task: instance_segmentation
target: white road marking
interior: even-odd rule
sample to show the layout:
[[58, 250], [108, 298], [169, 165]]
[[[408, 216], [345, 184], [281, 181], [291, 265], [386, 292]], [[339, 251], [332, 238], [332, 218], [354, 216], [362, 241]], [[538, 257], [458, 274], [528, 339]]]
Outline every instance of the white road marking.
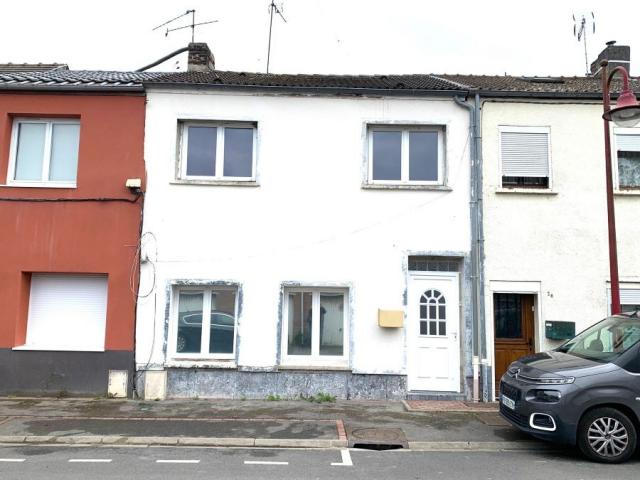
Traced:
[[244, 464], [249, 465], [289, 465], [289, 462], [273, 461], [250, 461], [246, 460], [245, 459]]
[[342, 462], [336, 462], [330, 464], [333, 466], [353, 466], [353, 463], [348, 449], [342, 449], [341, 452]]
[[166, 460], [160, 459], [155, 461], [157, 462], [155, 463], [160, 463], [179, 464], [196, 464], [200, 463], [200, 460]]
[[18, 463], [26, 461], [24, 460], [26, 459], [10, 458], [0, 458], [0, 462], [13, 463]]
[[112, 459], [69, 459], [68, 462], [71, 463], [108, 463], [112, 462]]

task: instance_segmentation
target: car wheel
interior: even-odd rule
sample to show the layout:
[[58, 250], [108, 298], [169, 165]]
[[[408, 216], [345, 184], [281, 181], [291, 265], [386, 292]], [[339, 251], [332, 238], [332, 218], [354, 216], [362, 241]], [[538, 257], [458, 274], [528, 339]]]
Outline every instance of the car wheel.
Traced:
[[635, 452], [637, 439], [636, 430], [632, 421], [623, 413], [617, 409], [605, 407], [593, 410], [584, 415], [578, 426], [578, 445], [582, 453], [591, 460], [604, 463], [618, 463], [623, 462], [630, 458]]
[[182, 352], [186, 347], [186, 339], [184, 336], [180, 335], [178, 335], [176, 347], [176, 351], [178, 352]]

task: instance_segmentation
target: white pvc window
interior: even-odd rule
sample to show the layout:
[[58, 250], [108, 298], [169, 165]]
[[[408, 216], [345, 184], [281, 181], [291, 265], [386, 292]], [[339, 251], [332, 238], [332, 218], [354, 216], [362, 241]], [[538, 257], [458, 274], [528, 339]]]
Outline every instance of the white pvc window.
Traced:
[[231, 359], [235, 358], [237, 318], [237, 289], [233, 287], [214, 287], [188, 287], [176, 289], [174, 296], [174, 306], [172, 344], [172, 348], [175, 358], [202, 358]]
[[47, 119], [15, 118], [13, 124], [8, 180], [9, 184], [19, 186], [74, 187], [76, 183], [79, 145], [80, 125], [79, 120], [69, 119]]
[[255, 181], [256, 145], [256, 124], [245, 123], [184, 122], [181, 125], [181, 148], [179, 173], [180, 179], [214, 181]]
[[550, 131], [549, 127], [520, 127], [510, 126], [508, 127], [500, 127], [499, 132], [501, 177], [502, 187], [551, 188], [551, 164]]
[[[621, 308], [622, 312], [629, 312], [640, 311], [640, 286], [632, 288], [625, 288], [621, 285], [620, 292], [620, 300]], [[608, 312], [611, 313], [611, 291], [609, 287], [607, 291], [608, 295], [609, 305], [608, 304], [609, 309]]]
[[92, 351], [104, 351], [107, 303], [107, 275], [32, 274], [26, 340], [25, 349]]
[[444, 127], [374, 125], [368, 127], [368, 182], [374, 184], [407, 185], [442, 185], [444, 181]]
[[322, 288], [293, 288], [285, 290], [284, 294], [282, 349], [282, 364], [293, 366], [330, 367], [348, 366], [348, 292], [342, 289]]
[[623, 189], [640, 189], [640, 129], [636, 128], [615, 128], [615, 145], [617, 164], [617, 178], [618, 188]]

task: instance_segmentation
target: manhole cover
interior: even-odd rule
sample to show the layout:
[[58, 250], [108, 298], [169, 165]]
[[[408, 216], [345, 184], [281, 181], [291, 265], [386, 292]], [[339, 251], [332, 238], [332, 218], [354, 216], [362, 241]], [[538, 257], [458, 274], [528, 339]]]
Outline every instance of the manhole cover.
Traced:
[[366, 448], [380, 450], [403, 448], [408, 448], [408, 443], [405, 434], [401, 429], [371, 428], [361, 428], [357, 429], [347, 429], [348, 443], [350, 448]]

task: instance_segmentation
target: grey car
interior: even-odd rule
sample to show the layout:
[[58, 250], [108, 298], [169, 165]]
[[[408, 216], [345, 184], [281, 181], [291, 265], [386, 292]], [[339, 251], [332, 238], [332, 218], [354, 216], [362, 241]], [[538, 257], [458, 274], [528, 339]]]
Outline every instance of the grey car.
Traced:
[[582, 453], [591, 460], [608, 463], [618, 463], [629, 459], [634, 453], [640, 428], [640, 311], [607, 317], [554, 350], [524, 357], [511, 364], [500, 381], [500, 414], [516, 427], [538, 438], [578, 446]]

